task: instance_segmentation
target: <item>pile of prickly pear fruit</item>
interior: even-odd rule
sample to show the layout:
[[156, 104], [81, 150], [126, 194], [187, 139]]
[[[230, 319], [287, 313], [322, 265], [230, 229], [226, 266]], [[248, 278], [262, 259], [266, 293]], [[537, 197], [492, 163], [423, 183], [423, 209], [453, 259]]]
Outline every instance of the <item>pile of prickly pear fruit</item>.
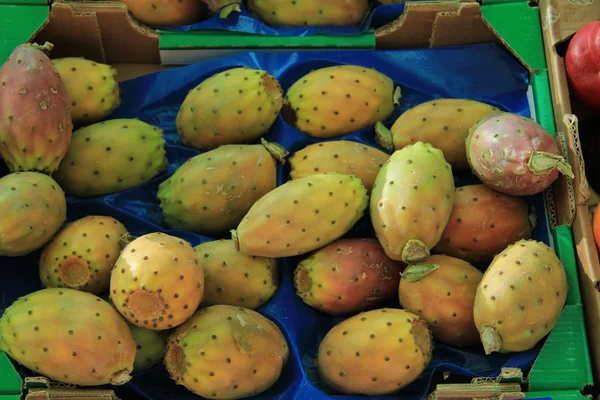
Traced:
[[[158, 369], [174, 383], [203, 398], [237, 399], [266, 393], [290, 382], [284, 377], [305, 338], [291, 333], [290, 323], [298, 312], [320, 333], [312, 352], [318, 377], [331, 394], [386, 395], [403, 391], [426, 372], [437, 346], [449, 346], [484, 355], [527, 351], [539, 345], [559, 321], [568, 291], [565, 269], [535, 222], [544, 210], [531, 207], [531, 196], [540, 196], [560, 175], [573, 176], [553, 137], [534, 121], [475, 100], [455, 98], [429, 100], [400, 113], [401, 91], [396, 81], [380, 71], [360, 65], [338, 65], [311, 70], [285, 85], [278, 74], [245, 65], [222, 70], [191, 83], [170, 114], [174, 137], [167, 138], [160, 126], [134, 118], [110, 118], [121, 105], [120, 81], [113, 67], [80, 58], [50, 59], [52, 46], [22, 45], [0, 69], [0, 153], [10, 172], [0, 179], [0, 256], [22, 258], [36, 267], [35, 288], [5, 309], [0, 320], [0, 350], [30, 371], [64, 383], [83, 386], [121, 385]], [[298, 139], [291, 143], [274, 133], [284, 129]], [[359, 140], [352, 134], [368, 130], [371, 140]], [[270, 1], [250, 1], [259, 13]], [[223, 9], [219, 2], [208, 2], [212, 11]]]

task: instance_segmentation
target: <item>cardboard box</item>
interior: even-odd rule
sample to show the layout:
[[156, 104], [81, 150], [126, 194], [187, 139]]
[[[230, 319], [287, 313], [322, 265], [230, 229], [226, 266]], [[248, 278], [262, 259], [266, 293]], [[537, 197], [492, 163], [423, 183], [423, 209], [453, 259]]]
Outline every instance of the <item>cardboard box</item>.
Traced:
[[[107, 2], [73, 2], [61, 1], [53, 3], [50, 10], [46, 4], [4, 5], [0, 2], [0, 33], [6, 37], [5, 44], [0, 41], [0, 59], [4, 60], [16, 45], [29, 40], [40, 43], [50, 41], [56, 45], [51, 57], [83, 56], [94, 61], [112, 64], [117, 68], [121, 81], [174, 66], [248, 50], [254, 45], [256, 51], [308, 51], [319, 48], [319, 38], [305, 38], [305, 46], [283, 46], [287, 38], [255, 37], [240, 47], [240, 36], [225, 33], [214, 36], [158, 32], [141, 26], [131, 19], [122, 4]], [[551, 105], [548, 72], [543, 52], [539, 11], [525, 2], [515, 2], [484, 4], [466, 1], [407, 2], [405, 13], [394, 22], [372, 33], [373, 45], [381, 49], [422, 48], [494, 42], [511, 54], [530, 72], [530, 101], [534, 118], [557, 139], [572, 164], [576, 158], [575, 139], [568, 136], [569, 132], [561, 128], [557, 134]], [[509, 393], [512, 398], [522, 398], [525, 391], [530, 392], [526, 397], [577, 398], [575, 394], [593, 382], [591, 372], [580, 292], [578, 287], [570, 225], [575, 218], [574, 186], [571, 180], [561, 177], [546, 194], [548, 212], [553, 231], [555, 248], [569, 274], [570, 288], [568, 303], [558, 324], [549, 337], [529, 375], [508, 383], [500, 382], [473, 390], [473, 386], [483, 382], [468, 383], [464, 386], [454, 386], [450, 392], [444, 387], [434, 396], [459, 398], [502, 397]], [[15, 388], [14, 382], [21, 381], [8, 361], [0, 353], [0, 395], [19, 395], [22, 386]], [[213, 51], [226, 36], [232, 45]], [[17, 18], [27, 18], [28, 25], [19, 24]], [[520, 389], [515, 391], [515, 382]]]
[[[588, 178], [597, 179], [592, 174], [598, 174], [598, 171], [586, 171], [582, 153], [582, 145], [586, 145], [585, 139], [600, 133], [594, 126], [598, 126], [597, 117], [574, 99], [570, 97], [564, 62], [564, 57], [569, 41], [577, 31], [591, 21], [600, 20], [600, 4], [591, 0], [568, 1], [552, 0], [540, 0], [540, 11], [546, 55], [550, 72], [550, 83], [554, 113], [559, 130], [574, 132], [570, 137], [571, 159], [576, 160], [578, 166], [575, 170], [573, 200], [577, 208], [575, 218], [564, 223], [571, 223], [575, 242], [581, 287], [584, 302], [588, 333], [596, 382], [600, 381], [600, 263], [594, 240], [591, 221], [592, 213], [590, 206], [598, 205], [598, 199], [588, 183]], [[580, 133], [578, 127], [583, 127]]]

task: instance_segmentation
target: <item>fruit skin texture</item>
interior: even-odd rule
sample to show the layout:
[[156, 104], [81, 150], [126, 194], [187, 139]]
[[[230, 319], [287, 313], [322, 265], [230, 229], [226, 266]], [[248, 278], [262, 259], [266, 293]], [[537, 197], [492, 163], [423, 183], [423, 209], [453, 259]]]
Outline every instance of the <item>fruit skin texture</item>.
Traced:
[[276, 324], [254, 311], [227, 305], [215, 305], [196, 312], [191, 319], [181, 326], [170, 336], [165, 354], [165, 364], [172, 379], [192, 392], [205, 398], [216, 399], [235, 399], [247, 397], [264, 392], [277, 381], [289, 357], [289, 347], [285, 338]]
[[174, 172], [171, 177], [160, 184], [158, 192], [165, 223], [172, 228], [210, 235], [223, 233], [237, 226], [250, 207], [261, 197], [275, 188], [277, 181], [277, 162], [269, 152], [268, 148], [276, 145], [264, 142], [266, 145], [225, 145], [191, 158]]
[[391, 394], [400, 390], [418, 378], [432, 359], [433, 344], [430, 332], [425, 321], [415, 314], [399, 309], [385, 308], [363, 312], [344, 321], [332, 328], [321, 342], [319, 349], [317, 367], [322, 380], [335, 391], [351, 395], [367, 395], [371, 396]]
[[317, 138], [329, 138], [338, 137], [365, 128], [370, 127], [378, 121], [382, 121], [386, 119], [392, 114], [400, 96], [399, 87], [394, 92], [394, 83], [390, 78], [374, 69], [351, 65], [343, 65], [318, 69], [309, 73], [294, 83], [287, 92], [284, 103], [284, 116], [288, 122], [307, 135]]
[[114, 267], [110, 284], [111, 299], [120, 313], [132, 324], [152, 330], [163, 330], [175, 327], [186, 321], [194, 312], [202, 300], [204, 287], [204, 272], [190, 244], [176, 237], [161, 233], [150, 233], [133, 240], [123, 250]]
[[271, 25], [304, 26], [320, 26], [325, 25], [338, 26], [342, 26], [359, 25], [370, 8], [367, 0], [330, 0], [325, 3], [315, 0], [298, 0], [294, 3], [290, 2], [284, 2], [277, 0], [248, 0], [248, 9], [259, 19]]
[[53, 64], [65, 86], [70, 107], [72, 120], [75, 125], [85, 125], [97, 122], [106, 117], [120, 105], [120, 93], [116, 70], [109, 65], [98, 63], [83, 58], [71, 57], [52, 60]]
[[130, 380], [136, 351], [136, 345], [128, 325], [111, 305], [93, 294], [65, 288], [46, 288], [20, 298], [7, 309], [0, 320], [0, 351], [5, 351], [20, 364], [51, 379], [70, 384], [86, 386], [94, 386], [106, 384], [121, 385]]
[[593, 218], [592, 221], [593, 235], [597, 250], [600, 252], [600, 212], [594, 212]]
[[263, 196], [252, 207], [232, 235], [238, 249], [249, 255], [268, 257], [286, 257], [303, 254], [324, 246], [345, 235], [361, 217], [368, 204], [367, 192], [359, 179], [353, 176], [334, 173], [320, 173], [295, 180], [289, 181]]
[[161, 130], [137, 119], [115, 119], [102, 122], [81, 128], [74, 132], [72, 142], [65, 158], [54, 175], [54, 177], [67, 194], [76, 197], [91, 197], [112, 194], [136, 187], [149, 181], [167, 168], [168, 163], [164, 146], [165, 142]]
[[473, 345], [479, 342], [479, 334], [475, 326], [473, 318], [473, 306], [478, 285], [484, 274], [467, 262], [456, 258], [444, 255], [433, 255], [421, 264], [415, 264], [408, 267], [401, 279], [398, 290], [400, 303], [403, 309], [421, 316], [431, 329], [435, 340], [460, 347]]
[[344, 239], [335, 242], [317, 251], [299, 263], [294, 274], [294, 283], [298, 294], [306, 304], [322, 312], [332, 315], [340, 315], [354, 313], [373, 308], [386, 299], [392, 298], [396, 296], [401, 273], [406, 266], [402, 263], [389, 259], [376, 239]]
[[200, 0], [207, 5], [210, 11], [214, 14], [219, 13], [221, 18], [226, 18], [233, 12], [240, 12], [241, 10], [240, 6], [241, 0]]
[[495, 191], [482, 184], [477, 184], [456, 188], [455, 197], [452, 213], [440, 240], [433, 250], [434, 252], [449, 255], [473, 263], [490, 263], [494, 257], [508, 246], [522, 239], [530, 239], [536, 223], [535, 209], [529, 207], [523, 198], [509, 195]]
[[474, 321], [479, 331], [486, 354], [497, 352], [503, 353], [525, 351], [531, 349], [554, 328], [559, 319], [565, 304], [568, 288], [565, 272], [562, 263], [552, 249], [543, 243], [532, 240], [522, 240], [510, 246], [497, 256], [486, 271], [478, 287], [474, 305]]
[[455, 196], [455, 190], [451, 166], [445, 161], [442, 151], [426, 143], [418, 142], [395, 152], [380, 171], [373, 189], [370, 204], [371, 218], [375, 232], [388, 257], [408, 263], [421, 261], [429, 255], [430, 251], [439, 241], [450, 216]]
[[0, 178], [0, 256], [22, 256], [30, 253], [44, 246], [60, 228], [65, 221], [67, 212], [65, 195], [60, 186], [49, 176], [35, 172], [16, 172]]
[[204, 299], [201, 307], [206, 307], [218, 304], [242, 307], [255, 310], [270, 300], [277, 290], [279, 285], [279, 276], [275, 259], [263, 257], [249, 256], [237, 251], [234, 240], [215, 240], [217, 241], [205, 242], [193, 248], [196, 253], [204, 270], [205, 278]]
[[11, 172], [22, 171], [36, 171], [48, 174], [54, 172], [65, 155], [70, 143], [73, 129], [66, 89], [51, 61], [43, 50], [50, 50], [53, 46], [47, 42], [45, 46], [26, 44], [18, 46], [0, 69], [0, 154]]
[[481, 102], [465, 99], [436, 99], [421, 104], [408, 110], [401, 115], [392, 126], [393, 144], [396, 150], [419, 141], [429, 143], [442, 151], [447, 162], [451, 165], [453, 169], [468, 170], [469, 166], [466, 155], [465, 142], [470, 128], [483, 118], [490, 114], [500, 112], [497, 108]]
[[209, 150], [225, 144], [239, 144], [251, 142], [264, 135], [275, 121], [282, 107], [283, 99], [283, 92], [277, 80], [265, 71], [245, 67], [230, 69], [213, 75], [201, 83], [189, 92], [182, 104], [176, 118], [176, 127], [183, 145], [203, 150]]
[[589, 107], [595, 111], [600, 112], [600, 64], [597, 58], [600, 51], [600, 21], [592, 21], [576, 32], [569, 44], [565, 57], [565, 66], [571, 89], [578, 98]]
[[378, 172], [390, 155], [376, 148], [360, 143], [343, 140], [311, 144], [296, 152], [289, 159], [291, 169], [290, 179], [295, 179], [321, 172], [335, 172], [345, 174], [353, 174], [361, 180], [366, 188], [370, 193]]
[[121, 251], [120, 239], [129, 232], [124, 225], [112, 217], [104, 216], [87, 216], [69, 224], [55, 236], [44, 248], [40, 256], [39, 271], [41, 282], [44, 287], [65, 287], [101, 295], [109, 289], [111, 270]]
[[519, 196], [531, 195], [541, 192], [550, 186], [558, 177], [559, 171], [573, 179], [573, 174], [569, 165], [560, 154], [558, 146], [553, 137], [532, 119], [515, 114], [504, 112], [487, 116], [472, 127], [466, 142], [466, 148], [469, 164], [474, 174], [485, 184], [491, 188], [510, 195]]
[[193, 24], [202, 20], [206, 15], [206, 7], [202, 2], [195, 0], [154, 0], [151, 2], [144, 0], [116, 0], [127, 5], [128, 10], [136, 20], [149, 26], [173, 26]]

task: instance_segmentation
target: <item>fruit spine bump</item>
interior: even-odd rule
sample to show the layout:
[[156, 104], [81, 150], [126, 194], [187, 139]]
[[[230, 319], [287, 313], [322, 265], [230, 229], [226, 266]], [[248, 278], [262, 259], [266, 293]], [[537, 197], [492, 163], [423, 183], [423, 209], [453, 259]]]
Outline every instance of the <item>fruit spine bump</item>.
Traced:
[[65, 86], [47, 54], [54, 46], [47, 41], [44, 45], [24, 44], [17, 47], [0, 69], [0, 154], [11, 172], [30, 171], [40, 172], [51, 175], [58, 167], [60, 162], [64, 158], [70, 143], [73, 127]]

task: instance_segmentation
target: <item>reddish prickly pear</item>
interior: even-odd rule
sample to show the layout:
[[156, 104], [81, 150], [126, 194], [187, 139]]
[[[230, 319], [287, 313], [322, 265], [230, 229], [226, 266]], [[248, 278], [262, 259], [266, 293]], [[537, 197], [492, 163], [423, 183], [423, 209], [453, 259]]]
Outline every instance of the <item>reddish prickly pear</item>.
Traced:
[[116, 0], [122, 3], [126, 4], [128, 10], [137, 21], [150, 26], [173, 26], [193, 24], [202, 20], [206, 15], [207, 11], [205, 6], [199, 0], [154, 0], [150, 2], [146, 0]]
[[360, 24], [365, 16], [369, 9], [369, 4], [368, 0], [329, 0], [325, 3], [317, 0], [297, 0], [293, 2], [289, 2], [277, 0], [248, 0], [248, 6], [249, 10], [260, 19], [271, 25], [304, 26], [313, 26], [332, 25], [343, 26]]
[[109, 65], [98, 63], [82, 58], [71, 57], [52, 60], [53, 64], [60, 76], [66, 88], [72, 118], [74, 125], [81, 125], [95, 123], [106, 117], [120, 105], [120, 94], [116, 70]]
[[322, 380], [333, 389], [344, 394], [373, 396], [390, 394], [402, 389], [418, 378], [432, 359], [433, 342], [426, 322], [420, 317], [404, 310], [385, 308], [361, 313], [342, 322], [331, 329], [320, 344], [317, 365]]
[[483, 183], [496, 190], [511, 195], [520, 196], [536, 194], [548, 188], [558, 177], [560, 172], [573, 179], [574, 175], [569, 164], [561, 155], [555, 139], [543, 128], [532, 119], [509, 113], [498, 113], [486, 117], [472, 127], [466, 142], [466, 148], [469, 164], [473, 172]]
[[197, 245], [194, 249], [204, 270], [205, 277], [204, 299], [201, 306], [206, 307], [218, 304], [244, 307], [250, 309], [257, 309], [270, 300], [277, 290], [280, 282], [275, 259], [263, 257], [249, 256], [237, 251], [234, 240], [218, 240]]
[[243, 308], [224, 305], [216, 305], [198, 311], [185, 323], [176, 329], [169, 339], [165, 355], [165, 364], [171, 376], [176, 382], [196, 394], [205, 398], [220, 399], [238, 399], [262, 393], [274, 384], [280, 376], [289, 356], [289, 347], [285, 338], [276, 324], [254, 311]]
[[397, 150], [419, 141], [428, 143], [442, 151], [447, 162], [455, 169], [469, 169], [465, 148], [465, 141], [472, 126], [487, 115], [498, 112], [496, 108], [481, 102], [465, 99], [436, 99], [421, 104], [406, 111], [398, 118], [389, 131], [382, 125], [377, 126], [378, 140], [384, 148], [391, 150]]
[[113, 269], [110, 285], [111, 299], [121, 314], [131, 323], [147, 329], [162, 330], [173, 328], [185, 322], [194, 312], [202, 300], [204, 285], [204, 273], [190, 244], [176, 237], [160, 233], [150, 233], [131, 241], [123, 250]]
[[52, 239], [45, 247], [40, 257], [39, 270], [41, 282], [46, 287], [66, 287], [101, 295], [109, 289], [111, 270], [121, 251], [120, 239], [128, 233], [125, 226], [113, 218], [105, 216], [88, 216], [69, 224]]
[[444, 255], [432, 255], [424, 263], [411, 265], [407, 268], [402, 276], [399, 286], [399, 300], [403, 309], [421, 316], [431, 329], [435, 339], [445, 343], [461, 347], [473, 345], [479, 341], [479, 335], [473, 320], [473, 305], [478, 285], [483, 276], [482, 272], [463, 260]]
[[237, 248], [249, 255], [268, 257], [285, 257], [304, 254], [324, 246], [345, 235], [361, 217], [368, 204], [368, 194], [360, 180], [354, 176], [335, 173], [320, 173], [288, 182], [263, 196], [252, 207], [232, 234]]
[[482, 184], [460, 187], [456, 189], [452, 213], [440, 240], [433, 250], [434, 252], [449, 255], [473, 263], [489, 263], [495, 255], [499, 253], [509, 245], [521, 239], [530, 239], [536, 222], [535, 210], [530, 209], [523, 198], [512, 196], [495, 191]]
[[95, 295], [66, 288], [47, 288], [20, 298], [5, 311], [0, 321], [0, 350], [5, 352], [20, 364], [51, 379], [70, 384], [88, 386], [94, 386], [106, 384], [121, 385], [130, 380], [136, 351], [136, 345], [128, 325], [111, 305]]
[[388, 158], [389, 160], [389, 155], [378, 149], [370, 146], [355, 142], [343, 140], [326, 142], [309, 145], [301, 150], [297, 151], [289, 160], [291, 169], [290, 175], [290, 179], [295, 179], [321, 172], [335, 172], [345, 174], [353, 174], [361, 180], [368, 191], [370, 192], [378, 172]]
[[400, 96], [400, 88], [394, 89], [394, 83], [390, 78], [374, 69], [351, 65], [344, 65], [323, 68], [313, 71], [296, 81], [287, 92], [284, 103], [284, 117], [299, 130], [310, 136], [318, 138], [331, 138], [340, 136], [369, 127], [379, 121], [385, 120], [392, 114]]
[[216, 74], [210, 77], [191, 90], [185, 98], [176, 118], [176, 125], [182, 144], [199, 149], [210, 150], [226, 144], [239, 144], [252, 142], [267, 133], [279, 114], [283, 101], [283, 93], [278, 81], [265, 71], [244, 67], [230, 69]]
[[140, 185], [149, 181], [167, 168], [168, 163], [164, 147], [165, 143], [162, 132], [159, 128], [135, 119], [115, 119], [102, 122], [81, 128], [74, 132], [72, 142], [66, 156], [60, 165], [54, 176], [67, 194], [77, 197], [88, 197], [104, 195], [120, 192]]
[[219, 12], [220, 18], [226, 18], [233, 12], [241, 12], [240, 6], [241, 0], [200, 0], [207, 5], [210, 11], [215, 14]]
[[52, 50], [53, 44], [47, 43], [43, 46], [32, 44], [25, 44], [17, 47], [0, 70], [0, 154], [11, 172], [20, 171], [36, 171], [50, 174], [55, 171], [67, 152], [71, 138], [73, 128], [65, 86], [49, 58], [44, 52]]
[[347, 314], [374, 308], [382, 301], [396, 296], [401, 273], [405, 266], [401, 263], [388, 258], [376, 239], [346, 239], [337, 241], [317, 251], [309, 257], [300, 262], [295, 271], [295, 285], [298, 294], [305, 303], [318, 310], [332, 315]]
[[510, 246], [497, 256], [486, 271], [478, 287], [474, 305], [474, 320], [487, 355], [493, 352], [519, 352], [531, 349], [554, 328], [559, 319], [565, 304], [568, 288], [565, 271], [560, 260], [552, 249], [543, 243], [532, 240], [521, 240]]
[[279, 145], [263, 141], [263, 145], [225, 145], [191, 158], [179, 168], [175, 172], [170, 178], [160, 184], [158, 194], [166, 223], [169, 227], [203, 234], [216, 235], [226, 232], [235, 227], [256, 201], [276, 187], [277, 179], [277, 160], [283, 161], [287, 152]]
[[371, 217], [376, 234], [386, 253], [390, 258], [410, 263], [421, 261], [428, 257], [431, 249], [437, 244], [448, 221], [451, 213], [455, 195], [455, 190], [451, 166], [445, 161], [442, 151], [426, 143], [418, 142], [395, 152], [380, 171], [377, 177], [372, 193], [370, 205]]
[[20, 256], [28, 254], [44, 246], [60, 228], [66, 219], [66, 201], [64, 193], [59, 185], [50, 177], [44, 174], [33, 172], [16, 172], [0, 178], [0, 256]]

